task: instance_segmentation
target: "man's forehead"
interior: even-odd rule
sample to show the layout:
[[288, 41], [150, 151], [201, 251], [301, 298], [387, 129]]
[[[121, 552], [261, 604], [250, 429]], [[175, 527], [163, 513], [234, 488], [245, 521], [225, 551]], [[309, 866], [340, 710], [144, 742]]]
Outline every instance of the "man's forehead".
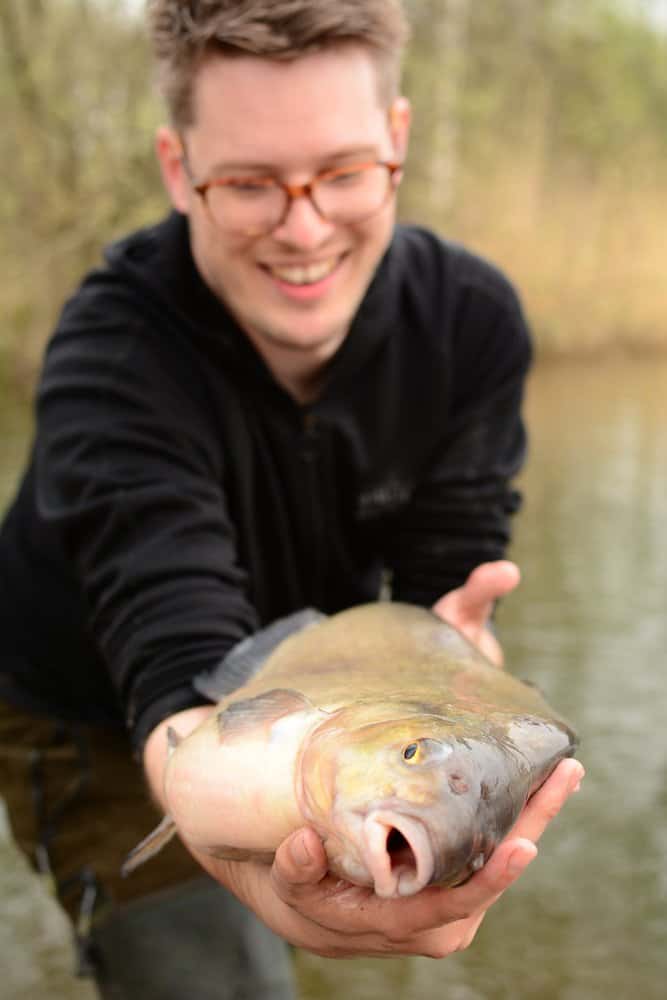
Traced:
[[376, 154], [378, 145], [386, 139], [388, 116], [379, 99], [375, 66], [371, 57], [362, 49], [315, 53], [286, 62], [249, 56], [214, 56], [200, 68], [194, 87], [194, 122], [186, 137], [206, 155], [211, 167], [270, 166], [291, 156], [296, 146], [304, 159], [343, 158], [361, 153]]
[[[314, 167], [323, 166], [332, 167], [340, 164], [369, 162], [378, 158], [380, 151], [380, 144], [360, 143], [337, 146], [320, 146], [311, 150], [307, 144], [301, 144], [292, 151], [294, 160], [300, 160]], [[210, 174], [225, 175], [249, 171], [270, 174], [274, 172], [279, 164], [275, 150], [269, 151], [265, 157], [256, 152], [244, 159], [238, 150], [232, 149], [230, 143], [228, 155], [217, 158], [206, 166]]]

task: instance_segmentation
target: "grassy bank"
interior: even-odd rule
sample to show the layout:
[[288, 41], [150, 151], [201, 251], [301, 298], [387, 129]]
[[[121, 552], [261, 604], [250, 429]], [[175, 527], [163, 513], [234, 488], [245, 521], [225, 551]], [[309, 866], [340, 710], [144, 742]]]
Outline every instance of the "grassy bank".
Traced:
[[[519, 289], [535, 335], [538, 352], [544, 357], [588, 357], [621, 352], [638, 355], [667, 353], [667, 239], [663, 226], [667, 174], [649, 155], [643, 163], [620, 165], [591, 177], [564, 170], [560, 176], [548, 176], [525, 156], [498, 166], [485, 178], [472, 172], [462, 175], [452, 210], [437, 224], [440, 231], [491, 258], [507, 272]], [[417, 209], [411, 216], [433, 225], [434, 215]]]
[[[439, 220], [425, 202], [415, 207], [414, 193], [408, 190], [403, 217], [434, 226], [443, 234], [494, 260], [512, 279], [520, 291], [541, 357], [576, 357], [623, 351], [632, 354], [667, 354], [667, 283], [665, 272], [667, 249], [663, 220], [666, 180], [644, 167], [645, 181], [618, 168], [597, 178], [565, 177], [547, 184], [529, 162], [519, 161], [495, 167], [489, 175], [462, 174], [453, 209]], [[16, 240], [7, 258], [0, 295], [0, 311], [7, 320], [0, 335], [0, 364], [6, 381], [30, 384], [45, 340], [65, 299], [87, 267], [96, 262], [103, 244], [129, 227], [157, 217], [166, 207], [156, 180], [152, 195], [112, 225], [102, 225], [84, 214], [70, 228], [34, 241], [24, 234]]]

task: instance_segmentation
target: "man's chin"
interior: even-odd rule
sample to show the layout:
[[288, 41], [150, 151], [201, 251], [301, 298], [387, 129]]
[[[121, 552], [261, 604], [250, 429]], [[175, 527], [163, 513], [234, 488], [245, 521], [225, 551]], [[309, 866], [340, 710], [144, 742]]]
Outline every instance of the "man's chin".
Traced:
[[286, 352], [297, 354], [312, 355], [314, 359], [327, 360], [338, 350], [348, 333], [350, 324], [343, 326], [339, 324], [333, 327], [306, 326], [299, 328], [296, 324], [288, 328], [276, 326], [255, 327], [254, 331], [247, 331], [258, 349]]

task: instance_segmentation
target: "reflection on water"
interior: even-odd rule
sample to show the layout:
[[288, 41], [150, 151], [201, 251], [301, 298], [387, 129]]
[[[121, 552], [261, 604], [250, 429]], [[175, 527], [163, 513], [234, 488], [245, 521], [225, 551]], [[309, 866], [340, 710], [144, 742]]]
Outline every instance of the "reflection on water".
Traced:
[[[527, 410], [532, 440], [531, 462], [522, 482], [527, 502], [518, 523], [513, 555], [522, 566], [524, 582], [519, 593], [502, 608], [500, 619], [510, 669], [540, 684], [550, 700], [572, 720], [582, 737], [581, 757], [588, 772], [582, 791], [543, 838], [541, 856], [488, 917], [470, 951], [443, 961], [411, 960], [336, 962], [298, 955], [303, 1000], [332, 1000], [349, 995], [358, 1000], [416, 1000], [605, 1000], [609, 994], [620, 1000], [659, 1000], [667, 980], [667, 738], [666, 622], [667, 550], [663, 526], [667, 520], [667, 363], [620, 362], [606, 365], [544, 367], [533, 376]], [[15, 414], [0, 415], [0, 500], [8, 495], [24, 445], [28, 421]]]
[[488, 916], [471, 950], [438, 963], [426, 959], [344, 963], [299, 956], [305, 1000], [328, 1000], [349, 995], [358, 1000], [378, 1000], [392, 993], [398, 1000], [598, 1000], [609, 997], [654, 1000], [664, 997], [667, 978], [667, 601], [667, 364], [618, 362], [603, 365], [543, 367], [532, 377], [527, 408], [532, 444], [530, 462], [522, 481], [526, 502], [518, 523], [513, 555], [523, 568], [523, 587], [501, 610], [500, 623], [510, 669], [536, 682], [575, 725], [583, 739], [579, 755], [588, 770], [582, 790], [543, 838], [540, 858]]

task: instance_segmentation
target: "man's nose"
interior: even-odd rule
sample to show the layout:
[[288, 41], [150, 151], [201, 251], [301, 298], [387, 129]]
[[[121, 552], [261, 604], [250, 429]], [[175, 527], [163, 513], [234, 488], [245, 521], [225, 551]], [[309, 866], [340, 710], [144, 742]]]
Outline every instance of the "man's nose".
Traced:
[[323, 218], [319, 213], [309, 196], [304, 194], [291, 199], [286, 215], [278, 227], [274, 230], [273, 235], [277, 240], [306, 249], [312, 249], [322, 244], [330, 235], [334, 228], [334, 224]]

